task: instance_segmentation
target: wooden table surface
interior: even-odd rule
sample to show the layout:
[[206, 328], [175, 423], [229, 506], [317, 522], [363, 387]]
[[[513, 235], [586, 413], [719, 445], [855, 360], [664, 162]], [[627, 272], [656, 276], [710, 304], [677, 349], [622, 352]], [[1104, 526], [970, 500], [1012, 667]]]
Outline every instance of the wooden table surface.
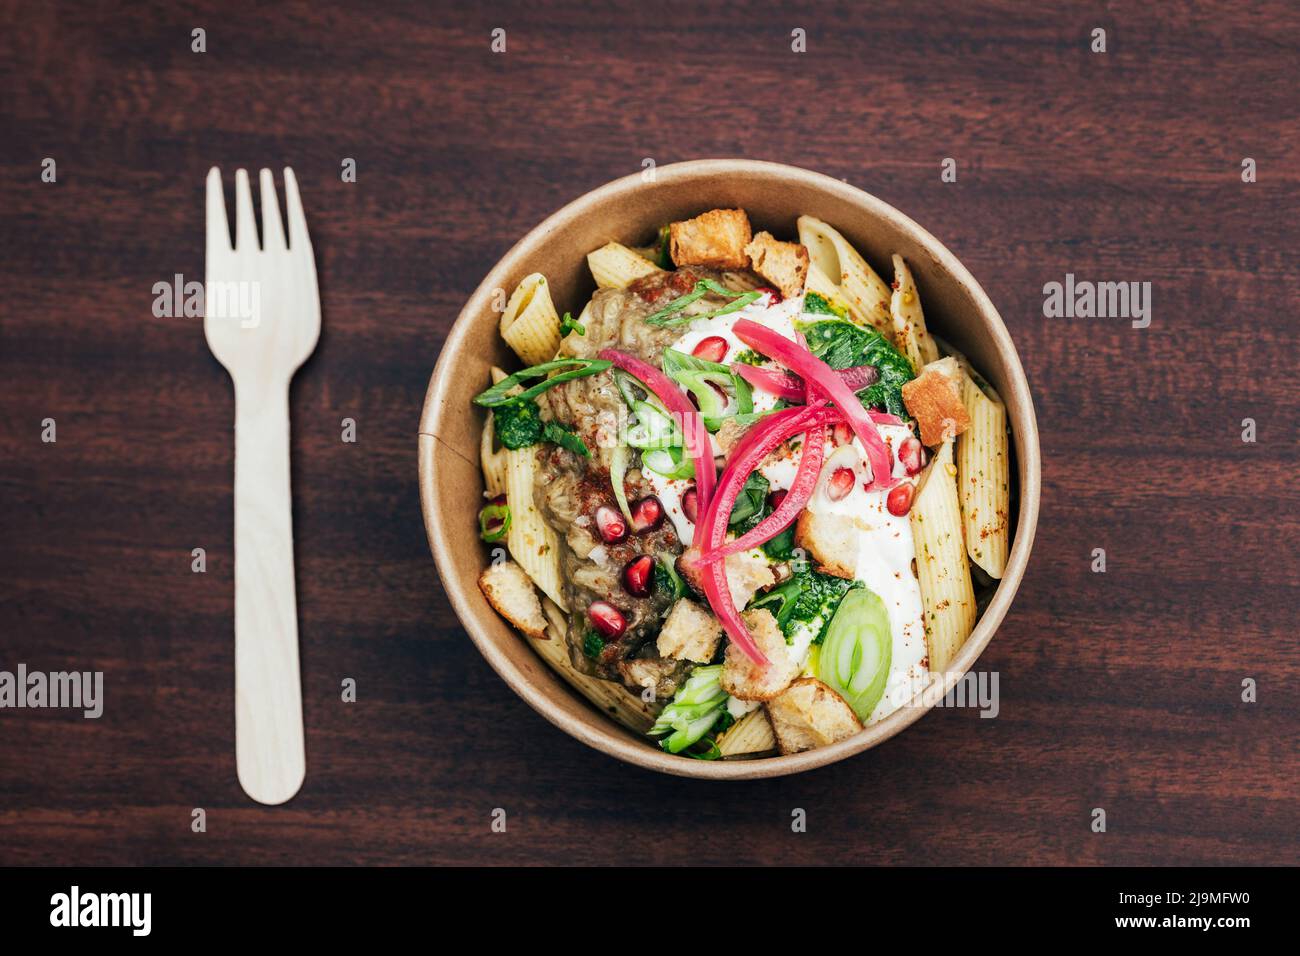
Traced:
[[[64, 711], [0, 710], [0, 863], [862, 863], [1133, 864], [1297, 862], [1297, 680], [1300, 676], [1296, 389], [1300, 14], [1291, 3], [1032, 4], [987, 4], [582, 3], [444, 4], [16, 4], [0, 6], [0, 210], [1, 669], [103, 670], [106, 702], [98, 721]], [[498, 257], [539, 219], [594, 186], [655, 163], [718, 155], [777, 160], [839, 176], [908, 212], [964, 260], [1002, 312], [1034, 388], [1044, 457], [1042, 512], [1032, 564], [1006, 622], [978, 665], [1000, 675], [1000, 716], [941, 709], [873, 752], [800, 777], [733, 786], [666, 778], [617, 763], [568, 738], [518, 701], [479, 656], [447, 604], [427, 549], [416, 493], [416, 425], [428, 377], [459, 306]], [[300, 796], [281, 808], [257, 807], [241, 794], [233, 768], [232, 387], [204, 344], [200, 319], [154, 316], [155, 282], [203, 279], [203, 177], [212, 164], [234, 168], [293, 165], [301, 182], [318, 260], [324, 332], [292, 393], [296, 540], [308, 775]], [[1043, 317], [1043, 285], [1069, 274], [1086, 280], [1151, 282], [1153, 322]], [[1093, 27], [1106, 29], [1107, 53], [1090, 52]], [[191, 572], [194, 547], [206, 549], [207, 573]], [[940, 182], [944, 158], [956, 159], [957, 182]], [[491, 832], [493, 809], [507, 810], [507, 832]], [[806, 30], [807, 53], [792, 53], [792, 30]], [[1107, 572], [1091, 572], [1093, 549], [1106, 549]], [[791, 832], [793, 809], [807, 811], [807, 832]], [[57, 443], [41, 441], [44, 418], [56, 419]], [[206, 29], [206, 53], [192, 52], [192, 29]], [[356, 420], [356, 443], [341, 441], [342, 419]], [[1256, 160], [1257, 182], [1242, 182], [1243, 158]], [[1107, 832], [1092, 832], [1093, 808], [1106, 810]], [[489, 49], [496, 27], [506, 29], [506, 53]], [[356, 703], [340, 700], [344, 679], [357, 681]], [[205, 809], [206, 833], [191, 831], [193, 809]], [[344, 159], [356, 160], [356, 183], [341, 181]]]

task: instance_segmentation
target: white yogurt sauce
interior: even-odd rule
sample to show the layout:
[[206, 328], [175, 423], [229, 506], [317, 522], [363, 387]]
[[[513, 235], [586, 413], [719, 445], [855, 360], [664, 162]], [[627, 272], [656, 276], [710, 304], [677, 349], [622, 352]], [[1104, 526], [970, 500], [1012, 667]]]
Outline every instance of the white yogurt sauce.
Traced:
[[[882, 599], [889, 615], [892, 635], [891, 665], [885, 693], [866, 723], [876, 722], [891, 713], [907, 699], [894, 692], [900, 686], [916, 687], [926, 674], [927, 653], [919, 582], [912, 570], [915, 548], [908, 515], [893, 516], [886, 507], [887, 491], [865, 491], [863, 479], [867, 469], [865, 453], [859, 440], [855, 437], [852, 444], [864, 470], [848, 495], [837, 501], [830, 501], [821, 483], [807, 506], [813, 513], [839, 515], [852, 522], [857, 532], [858, 550], [855, 577]], [[889, 443], [894, 476], [906, 481], [906, 470], [897, 457], [902, 442], [912, 434], [908, 426], [876, 425], [878, 432]], [[838, 461], [824, 464], [821, 482], [843, 463]]]

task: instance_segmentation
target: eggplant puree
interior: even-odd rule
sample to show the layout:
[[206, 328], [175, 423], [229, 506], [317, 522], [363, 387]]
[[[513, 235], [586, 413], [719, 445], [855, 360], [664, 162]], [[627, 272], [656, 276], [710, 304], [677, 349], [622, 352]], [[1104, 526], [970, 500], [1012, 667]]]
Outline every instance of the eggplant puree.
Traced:
[[[622, 585], [622, 570], [633, 558], [665, 552], [677, 557], [683, 549], [670, 520], [665, 519], [655, 531], [629, 535], [612, 545], [601, 540], [593, 515], [603, 505], [618, 511], [609, 476], [610, 459], [617, 442], [619, 418], [627, 412], [610, 370], [567, 382], [546, 391], [539, 400], [543, 414], [575, 429], [593, 455], [587, 459], [554, 445], [542, 445], [535, 499], [544, 519], [556, 530], [561, 542], [560, 569], [570, 610], [567, 640], [573, 666], [585, 673], [624, 683], [637, 690], [653, 685], [659, 698], [671, 697], [692, 665], [658, 656], [655, 640], [672, 600], [657, 587], [646, 598], [635, 598]], [[681, 336], [683, 329], [649, 325], [643, 320], [674, 299], [691, 291], [698, 279], [711, 276], [731, 287], [750, 288], [755, 283], [742, 276], [688, 268], [649, 275], [623, 289], [603, 289], [594, 294], [583, 334], [566, 336], [560, 354], [594, 358], [601, 349], [613, 347], [659, 367], [663, 350]], [[624, 615], [628, 626], [618, 638], [608, 639], [596, 657], [587, 656], [584, 647], [591, 625], [587, 610], [594, 601], [608, 601]], [[628, 468], [625, 485], [630, 502], [652, 492], [636, 467]], [[698, 310], [716, 309], [727, 300], [708, 296], [698, 302]]]

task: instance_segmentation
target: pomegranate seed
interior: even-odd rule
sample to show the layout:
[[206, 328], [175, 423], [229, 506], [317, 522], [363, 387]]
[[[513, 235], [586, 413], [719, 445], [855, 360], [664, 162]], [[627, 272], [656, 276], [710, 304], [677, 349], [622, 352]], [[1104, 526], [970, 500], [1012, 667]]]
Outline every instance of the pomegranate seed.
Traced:
[[628, 593], [635, 597], [642, 598], [647, 597], [650, 593], [653, 581], [654, 558], [649, 555], [642, 555], [629, 562], [623, 569], [623, 584]]
[[842, 500], [852, 489], [855, 477], [853, 470], [845, 467], [835, 469], [826, 485], [826, 493], [828, 498], [833, 501]]
[[601, 539], [607, 543], [613, 544], [624, 540], [627, 536], [628, 530], [627, 523], [619, 511], [611, 507], [602, 505], [595, 511], [595, 522]]
[[684, 515], [690, 522], [695, 523], [697, 519], [698, 509], [698, 495], [696, 490], [693, 486], [683, 494], [681, 498], [681, 505]]
[[783, 301], [783, 297], [779, 290], [768, 286], [760, 287], [755, 291], [769, 294], [772, 298], [773, 304], [779, 303]]
[[657, 529], [662, 522], [664, 515], [664, 511], [660, 500], [655, 496], [651, 495], [634, 502], [631, 507], [633, 531], [639, 534]]
[[621, 635], [626, 628], [626, 620], [621, 612], [611, 604], [603, 601], [595, 601], [588, 607], [588, 615], [593, 625], [600, 633], [609, 638], [615, 638]]
[[718, 363], [722, 362], [728, 350], [728, 342], [721, 336], [710, 336], [701, 340], [692, 351], [692, 355], [707, 361]]
[[907, 475], [912, 476], [921, 471], [925, 463], [925, 449], [921, 442], [915, 437], [909, 437], [903, 441], [899, 449], [899, 460], [904, 466]]
[[895, 516], [904, 516], [910, 511], [916, 486], [909, 482], [903, 482], [893, 488], [887, 495], [886, 504], [888, 511]]
[[779, 507], [789, 493], [785, 490], [776, 490], [769, 494], [767, 500], [768, 505], [771, 510], [775, 510]]
[[851, 443], [854, 436], [851, 428], [846, 422], [840, 421], [834, 424], [833, 429], [833, 440], [835, 445], [845, 445]]

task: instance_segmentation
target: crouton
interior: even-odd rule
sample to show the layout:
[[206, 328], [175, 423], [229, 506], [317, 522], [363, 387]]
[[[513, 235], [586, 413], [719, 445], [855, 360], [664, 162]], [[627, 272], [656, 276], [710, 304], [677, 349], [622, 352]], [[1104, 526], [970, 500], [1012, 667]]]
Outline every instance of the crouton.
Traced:
[[722, 269], [744, 269], [749, 267], [749, 258], [745, 250], [752, 238], [751, 227], [746, 213], [739, 209], [714, 209], [690, 220], [673, 222], [670, 227], [670, 255], [676, 266], [696, 265]]
[[795, 681], [779, 695], [765, 704], [781, 754], [790, 754], [825, 746], [853, 735], [863, 729], [863, 724], [846, 701], [826, 684], [814, 678], [802, 678]]
[[532, 582], [524, 570], [514, 561], [509, 560], [499, 563], [494, 563], [482, 572], [478, 580], [479, 586], [488, 601], [498, 613], [528, 637], [539, 639], [547, 638], [547, 621]]
[[749, 257], [752, 270], [774, 285], [785, 298], [798, 296], [804, 291], [809, 269], [809, 252], [802, 244], [778, 241], [769, 233], [765, 231], [758, 233], [745, 248], [745, 252]]
[[[775, 583], [777, 577], [760, 551], [752, 550], [729, 555], [724, 560], [724, 568], [729, 590], [736, 608], [743, 608], [759, 589], [768, 587]], [[676, 565], [678, 572], [695, 591], [702, 592], [705, 569], [698, 561], [701, 551], [691, 546], [677, 558]]]
[[742, 608], [748, 604], [758, 590], [771, 586], [775, 583], [775, 575], [762, 552], [752, 550], [731, 555], [724, 559], [725, 573], [732, 599], [737, 608]]
[[773, 615], [763, 607], [743, 612], [742, 619], [755, 643], [768, 661], [766, 668], [759, 666], [733, 642], [727, 645], [720, 685], [732, 696], [744, 700], [770, 700], [783, 691], [800, 673], [802, 666], [790, 656], [784, 637]]
[[970, 427], [971, 419], [961, 399], [961, 370], [955, 358], [950, 356], [925, 366], [918, 377], [902, 386], [902, 397], [906, 408], [919, 424], [921, 441], [928, 446], [936, 446], [960, 434]]
[[818, 514], [805, 509], [796, 521], [794, 537], [795, 546], [802, 549], [814, 559], [820, 572], [847, 579], [855, 579], [859, 545], [858, 530], [854, 522], [841, 515]]
[[661, 657], [707, 664], [712, 660], [723, 633], [723, 627], [714, 615], [691, 600], [682, 597], [674, 604], [657, 638], [657, 648]]

